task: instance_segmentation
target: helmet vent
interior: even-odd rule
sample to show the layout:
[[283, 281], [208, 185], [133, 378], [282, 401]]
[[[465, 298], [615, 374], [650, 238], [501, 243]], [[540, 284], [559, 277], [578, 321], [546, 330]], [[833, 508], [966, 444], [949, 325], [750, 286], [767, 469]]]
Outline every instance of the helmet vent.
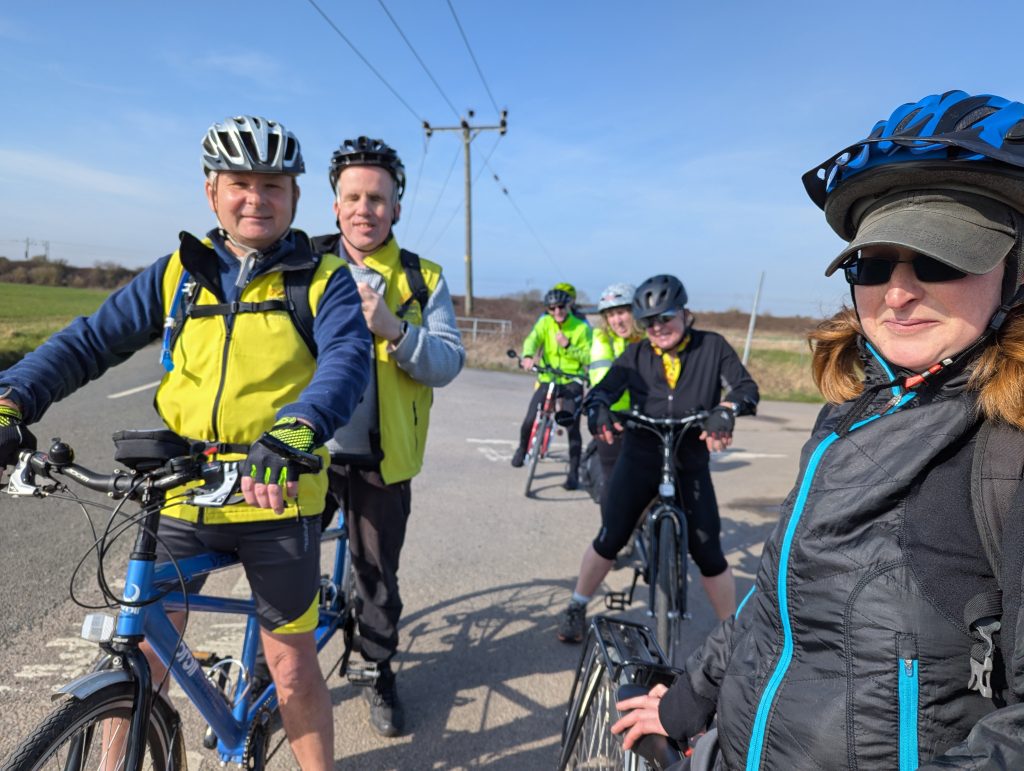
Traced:
[[268, 135], [267, 160], [271, 161], [277, 157], [279, 151], [281, 139], [279, 135], [273, 134]]
[[897, 136], [902, 134], [921, 112], [921, 108], [913, 110], [901, 120], [893, 130], [891, 135]]
[[1024, 118], [1013, 125], [1005, 134], [1004, 139], [1007, 141], [1019, 142], [1024, 141]]
[[971, 127], [985, 118], [994, 113], [998, 112], [997, 108], [986, 105], [973, 110], [968, 113], [957, 122], [953, 130], [956, 131], [961, 131]]
[[231, 159], [240, 159], [242, 155], [242, 150], [237, 144], [233, 136], [228, 132], [218, 132], [219, 143], [226, 151]]

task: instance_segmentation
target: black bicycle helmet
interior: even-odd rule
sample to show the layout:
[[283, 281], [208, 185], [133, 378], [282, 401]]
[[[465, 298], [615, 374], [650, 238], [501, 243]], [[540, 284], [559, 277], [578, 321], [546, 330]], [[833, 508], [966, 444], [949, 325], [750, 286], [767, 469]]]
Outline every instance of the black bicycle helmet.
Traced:
[[661, 274], [647, 279], [637, 288], [633, 298], [632, 307], [634, 317], [638, 320], [684, 310], [688, 300], [685, 288], [681, 281], [673, 275]]
[[345, 140], [332, 156], [329, 169], [329, 179], [332, 191], [336, 194], [338, 179], [343, 169], [352, 166], [374, 166], [386, 169], [395, 181], [397, 196], [399, 201], [404, 193], [406, 180], [404, 166], [396, 151], [381, 140], [362, 136]]
[[208, 130], [202, 142], [202, 167], [206, 175], [216, 171], [249, 172], [273, 174], [285, 174], [295, 176], [305, 172], [304, 164], [298, 139], [280, 123], [261, 117], [244, 115], [225, 119], [222, 123], [215, 123]]
[[544, 297], [544, 302], [547, 307], [560, 306], [570, 307], [573, 300], [572, 296], [566, 291], [556, 286], [547, 292]]

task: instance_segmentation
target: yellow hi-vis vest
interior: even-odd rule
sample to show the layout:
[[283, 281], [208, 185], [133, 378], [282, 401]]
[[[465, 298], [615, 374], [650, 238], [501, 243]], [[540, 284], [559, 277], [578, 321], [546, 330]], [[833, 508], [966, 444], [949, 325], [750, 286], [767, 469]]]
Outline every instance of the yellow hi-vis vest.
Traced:
[[[593, 335], [590, 366], [588, 372], [589, 380], [591, 387], [596, 386], [607, 374], [615, 359], [624, 352], [630, 341], [617, 335], [609, 330], [599, 328], [594, 330]], [[624, 412], [630, 410], [630, 396], [628, 390], [609, 408], [613, 411]]]
[[[399, 367], [389, 350], [389, 341], [374, 335], [376, 384], [378, 391], [378, 416], [382, 455], [380, 470], [384, 482], [390, 484], [410, 479], [419, 473], [422, 466], [434, 389], [415, 380]], [[363, 257], [365, 265], [382, 276], [385, 283], [384, 299], [388, 308], [394, 312], [413, 295], [400, 259], [400, 250], [394, 236], [376, 251]], [[420, 269], [428, 291], [433, 294], [441, 275], [441, 266], [420, 257]], [[402, 318], [408, 323], [423, 326], [422, 309], [413, 301]]]
[[[229, 336], [225, 315], [188, 318], [184, 322], [172, 352], [174, 369], [164, 375], [155, 396], [155, 408], [170, 429], [189, 439], [248, 446], [273, 426], [278, 410], [296, 401], [315, 373], [316, 361], [285, 309], [260, 312], [237, 313]], [[202, 510], [203, 521], [208, 524], [250, 522], [319, 515], [323, 510], [327, 489], [328, 452], [322, 446], [315, 451], [325, 460], [321, 474], [300, 474], [297, 500], [288, 499], [282, 515], [243, 503]], [[285, 299], [284, 272], [271, 271], [252, 279], [242, 291], [238, 301], [255, 303]], [[314, 314], [333, 271], [348, 268], [339, 258], [323, 256], [309, 285], [309, 301]], [[162, 282], [163, 307], [169, 316], [184, 268], [179, 249], [170, 258]], [[201, 509], [174, 501], [184, 488], [169, 490], [164, 515], [196, 523]], [[218, 304], [219, 300], [203, 287], [195, 298], [196, 305]], [[218, 460], [244, 460], [245, 453], [220, 453]], [[209, 239], [203, 239], [211, 261], [216, 259]]]

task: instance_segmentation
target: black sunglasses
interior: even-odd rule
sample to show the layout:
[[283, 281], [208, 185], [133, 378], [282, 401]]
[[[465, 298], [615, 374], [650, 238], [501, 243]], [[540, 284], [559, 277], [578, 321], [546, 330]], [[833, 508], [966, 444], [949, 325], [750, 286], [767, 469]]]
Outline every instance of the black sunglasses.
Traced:
[[967, 273], [928, 256], [915, 253], [910, 260], [899, 260], [896, 252], [881, 254], [877, 256], [865, 257], [859, 255], [843, 267], [846, 279], [853, 286], [875, 286], [885, 284], [890, 280], [896, 265], [900, 263], [910, 263], [918, 280], [925, 283], [934, 283], [954, 281], [966, 277]]
[[565, 310], [566, 306], [562, 304], [557, 305], [548, 306], [547, 310], [552, 313], [557, 310]]
[[671, 322], [679, 313], [672, 311], [655, 316], [637, 319], [637, 324], [643, 329], [648, 329], [656, 324], [664, 325]]

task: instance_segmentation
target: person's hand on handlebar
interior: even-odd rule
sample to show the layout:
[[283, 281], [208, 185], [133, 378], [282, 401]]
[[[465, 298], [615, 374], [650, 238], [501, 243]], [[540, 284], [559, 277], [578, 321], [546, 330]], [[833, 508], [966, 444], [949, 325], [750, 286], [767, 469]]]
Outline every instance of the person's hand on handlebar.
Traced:
[[735, 413], [733, 408], [721, 404], [710, 410], [710, 415], [704, 422], [704, 429], [699, 438], [705, 441], [709, 451], [716, 452], [724, 450], [732, 444], [732, 434], [735, 423]]
[[250, 446], [249, 453], [244, 463], [241, 490], [246, 502], [260, 508], [269, 508], [279, 515], [284, 512], [284, 496], [296, 498], [298, 490], [298, 477], [301, 467], [288, 457], [288, 450], [297, 450], [304, 453], [311, 453], [314, 445], [314, 431], [309, 425], [292, 418], [278, 420], [273, 427]]
[[623, 431], [622, 425], [615, 422], [608, 407], [600, 403], [592, 403], [587, 410], [588, 429], [593, 436], [608, 444], [614, 443], [615, 433]]
[[23, 449], [36, 449], [36, 443], [35, 437], [24, 425], [21, 410], [11, 402], [4, 400], [0, 404], [0, 472], [6, 466], [15, 464], [19, 451]]
[[534, 362], [533, 356], [526, 356], [521, 361], [521, 366], [523, 370], [528, 371], [532, 369]]
[[611, 730], [613, 734], [620, 734], [624, 732], [624, 748], [628, 750], [646, 734], [657, 734], [667, 736], [667, 732], [660, 721], [659, 710], [660, 701], [668, 689], [664, 684], [657, 684], [645, 695], [636, 697], [617, 702], [616, 707], [620, 712], [629, 710], [625, 715], [612, 725]]

